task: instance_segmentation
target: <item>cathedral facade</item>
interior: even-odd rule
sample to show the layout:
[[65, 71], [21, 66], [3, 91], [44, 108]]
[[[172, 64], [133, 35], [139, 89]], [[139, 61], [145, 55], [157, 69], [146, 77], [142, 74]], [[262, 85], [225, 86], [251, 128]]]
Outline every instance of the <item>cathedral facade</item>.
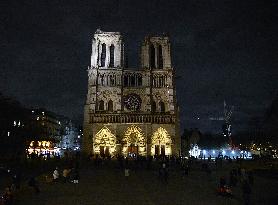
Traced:
[[125, 65], [125, 46], [122, 35], [118, 32], [104, 32], [97, 29], [92, 40], [92, 47], [91, 64], [88, 69], [88, 89], [87, 98], [84, 109], [84, 116], [82, 149], [85, 154], [93, 154], [114, 156], [118, 154], [125, 156], [136, 156], [174, 155], [178, 156], [180, 153], [180, 140], [178, 110], [176, 102], [176, 94], [173, 69], [171, 62], [171, 57], [169, 37], [165, 36], [156, 36], [146, 37], [141, 46], [141, 68], [137, 70], [127, 68]]

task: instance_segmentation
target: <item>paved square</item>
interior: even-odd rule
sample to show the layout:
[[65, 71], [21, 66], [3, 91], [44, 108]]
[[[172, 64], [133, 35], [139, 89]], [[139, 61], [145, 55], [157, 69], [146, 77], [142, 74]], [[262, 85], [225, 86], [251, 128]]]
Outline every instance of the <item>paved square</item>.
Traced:
[[[240, 185], [233, 188], [234, 198], [227, 198], [216, 195], [216, 190], [220, 176], [224, 175], [228, 178], [229, 171], [232, 165], [224, 165], [222, 169], [216, 170], [212, 165], [212, 174], [208, 175], [200, 169], [200, 164], [194, 165], [188, 177], [182, 177], [181, 172], [178, 168], [170, 168], [169, 175], [169, 179], [168, 183], [161, 181], [158, 176], [157, 165], [153, 166], [151, 170], [132, 167], [129, 178], [124, 177], [124, 171], [118, 168], [116, 162], [109, 162], [111, 163], [98, 168], [91, 166], [82, 167], [80, 174], [80, 184], [67, 183], [65, 184], [61, 182], [53, 183], [40, 182], [41, 194], [35, 194], [32, 189], [25, 185], [17, 196], [16, 204], [21, 205], [25, 204], [32, 205], [95, 205], [115, 205], [120, 204], [137, 205], [172, 205], [187, 204], [198, 205], [243, 204]], [[252, 204], [275, 204], [275, 196], [277, 200], [278, 181], [263, 177], [255, 176], [255, 182], [252, 188]]]

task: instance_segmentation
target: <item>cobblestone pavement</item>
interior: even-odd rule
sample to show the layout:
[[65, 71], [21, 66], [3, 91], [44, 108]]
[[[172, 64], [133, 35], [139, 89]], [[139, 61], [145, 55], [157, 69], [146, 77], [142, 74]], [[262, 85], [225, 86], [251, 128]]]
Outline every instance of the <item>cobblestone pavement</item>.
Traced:
[[[233, 188], [234, 198], [227, 198], [215, 195], [219, 177], [223, 175], [227, 176], [231, 167], [225, 167], [220, 170], [213, 170], [210, 176], [198, 168], [194, 168], [187, 177], [182, 177], [179, 169], [170, 169], [169, 182], [165, 183], [158, 178], [158, 173], [156, 167], [151, 170], [141, 169], [132, 169], [128, 178], [124, 177], [124, 171], [114, 166], [112, 168], [106, 167], [95, 168], [91, 167], [82, 168], [80, 175], [80, 183], [78, 184], [57, 182], [59, 183], [48, 183], [43, 180], [40, 182], [41, 194], [36, 194], [26, 185], [22, 188], [20, 192], [16, 194], [16, 205], [21, 205], [25, 204], [32, 205], [87, 205], [126, 205], [177, 205], [181, 204], [204, 205], [228, 205], [243, 204], [240, 186]], [[255, 176], [255, 182], [252, 191], [252, 204], [275, 204], [275, 196], [277, 200], [278, 181], [276, 180]]]

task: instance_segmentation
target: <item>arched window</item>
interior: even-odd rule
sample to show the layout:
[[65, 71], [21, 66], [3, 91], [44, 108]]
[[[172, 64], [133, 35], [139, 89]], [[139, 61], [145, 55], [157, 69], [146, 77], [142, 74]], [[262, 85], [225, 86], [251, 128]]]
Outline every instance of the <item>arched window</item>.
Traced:
[[142, 86], [142, 76], [140, 74], [138, 77], [138, 86]]
[[128, 86], [128, 76], [126, 74], [124, 77], [124, 86]]
[[150, 67], [151, 68], [155, 68], [155, 48], [153, 44], [151, 44], [150, 47], [149, 57], [150, 63], [149, 61]]
[[161, 75], [160, 77], [159, 75], [159, 87], [162, 87], [162, 80], [163, 80]]
[[111, 111], [112, 113], [113, 109], [113, 101], [111, 100], [109, 100], [108, 105], [108, 111]]
[[162, 47], [163, 46], [159, 45], [158, 50], [158, 61], [157, 59], [158, 64], [158, 68], [161, 69], [163, 68], [163, 60]]
[[110, 46], [110, 62], [109, 67], [114, 67], [114, 50], [115, 48], [113, 44]]
[[104, 75], [100, 75], [100, 85], [104, 85]]
[[152, 112], [156, 112], [156, 104], [154, 100], [151, 105], [151, 108]]
[[131, 79], [130, 86], [133, 87], [135, 86], [135, 76], [133, 75], [131, 75], [130, 81]]
[[111, 75], [110, 76], [110, 86], [114, 86], [115, 84], [115, 76]]
[[104, 101], [102, 100], [99, 101], [99, 106], [98, 106], [100, 111], [103, 111], [104, 109]]
[[105, 67], [106, 52], [106, 44], [104, 43], [102, 44], [101, 57], [101, 67]]
[[160, 112], [165, 112], [165, 106], [164, 102], [159, 102]]

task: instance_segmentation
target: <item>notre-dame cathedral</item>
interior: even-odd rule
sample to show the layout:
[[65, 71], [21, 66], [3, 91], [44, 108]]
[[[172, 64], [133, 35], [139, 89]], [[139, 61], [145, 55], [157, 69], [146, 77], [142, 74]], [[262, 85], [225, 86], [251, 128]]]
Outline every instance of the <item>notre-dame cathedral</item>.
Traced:
[[173, 69], [171, 62], [170, 42], [168, 36], [149, 36], [144, 39], [141, 46], [141, 67], [139, 70], [129, 69], [125, 67], [125, 46], [122, 35], [118, 32], [105, 32], [97, 29], [92, 40], [92, 47], [91, 64], [88, 69], [88, 90], [86, 103], [84, 109], [84, 124], [83, 128], [84, 132], [82, 150], [87, 154], [97, 154], [102, 156], [109, 155], [113, 157], [118, 154], [125, 156], [137, 156], [174, 155], [178, 156], [180, 153], [180, 142], [178, 108], [176, 102], [176, 94]]

